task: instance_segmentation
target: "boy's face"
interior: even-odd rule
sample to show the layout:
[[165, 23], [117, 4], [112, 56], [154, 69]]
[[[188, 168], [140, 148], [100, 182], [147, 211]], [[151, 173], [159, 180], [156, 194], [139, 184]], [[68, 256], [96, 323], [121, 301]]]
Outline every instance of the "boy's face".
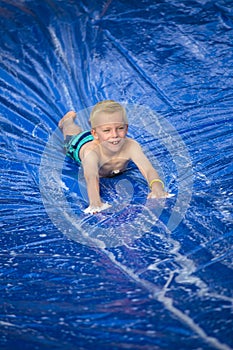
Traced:
[[115, 112], [110, 114], [108, 113], [101, 112], [96, 116], [97, 126], [92, 130], [92, 134], [96, 140], [100, 142], [102, 146], [106, 148], [112, 152], [116, 152], [120, 150], [124, 143], [128, 127], [125, 123], [121, 112]]

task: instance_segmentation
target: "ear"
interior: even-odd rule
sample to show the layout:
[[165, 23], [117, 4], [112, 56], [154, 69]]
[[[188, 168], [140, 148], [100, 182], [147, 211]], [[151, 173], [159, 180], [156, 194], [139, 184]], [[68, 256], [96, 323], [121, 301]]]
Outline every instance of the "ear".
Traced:
[[98, 139], [98, 134], [97, 134], [95, 129], [91, 129], [91, 133], [94, 138], [94, 139]]
[[126, 124], [126, 134], [128, 131], [128, 124]]

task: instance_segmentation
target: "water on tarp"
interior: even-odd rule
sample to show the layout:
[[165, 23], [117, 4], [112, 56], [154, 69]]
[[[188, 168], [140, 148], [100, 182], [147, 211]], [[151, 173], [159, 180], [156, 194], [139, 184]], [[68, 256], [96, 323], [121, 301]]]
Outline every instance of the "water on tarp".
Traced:
[[[1, 93], [0, 99], [1, 161], [1, 284], [0, 349], [99, 349], [169, 349], [175, 346], [179, 349], [229, 349], [233, 348], [232, 329], [232, 192], [232, 85], [231, 70], [233, 59], [232, 45], [233, 23], [231, 1], [225, 0], [214, 3], [210, 1], [147, 1], [99, 1], [83, 2], [50, 0], [38, 1], [0, 1], [1, 59], [0, 63]], [[62, 149], [62, 136], [57, 124], [62, 115], [71, 109], [77, 111], [77, 122], [85, 129], [89, 129], [88, 118], [91, 106], [107, 97], [122, 102], [126, 107], [130, 123], [129, 135], [138, 141], [166, 183], [166, 189], [175, 196], [166, 200], [152, 201], [147, 199], [148, 187], [143, 177], [131, 162], [128, 171], [112, 179], [101, 179], [101, 196], [112, 206], [106, 211], [93, 216], [85, 215], [83, 211], [88, 205], [83, 169], [64, 156]]]

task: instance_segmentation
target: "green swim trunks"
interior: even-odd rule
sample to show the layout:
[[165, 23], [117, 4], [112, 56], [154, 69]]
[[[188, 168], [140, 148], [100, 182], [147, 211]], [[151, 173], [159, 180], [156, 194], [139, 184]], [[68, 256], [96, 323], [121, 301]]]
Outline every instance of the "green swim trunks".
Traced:
[[67, 156], [68, 156], [79, 163], [80, 165], [81, 161], [81, 160], [79, 156], [80, 150], [84, 144], [94, 140], [94, 138], [91, 133], [90, 131], [84, 131], [77, 135], [70, 135], [66, 136], [66, 138], [64, 142], [64, 148]]

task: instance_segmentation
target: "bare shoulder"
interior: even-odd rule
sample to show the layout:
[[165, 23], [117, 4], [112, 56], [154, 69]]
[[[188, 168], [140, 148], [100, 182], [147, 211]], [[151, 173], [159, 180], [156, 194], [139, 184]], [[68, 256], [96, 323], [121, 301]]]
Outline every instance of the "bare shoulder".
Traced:
[[140, 168], [146, 168], [150, 166], [150, 162], [146, 155], [145, 155], [141, 146], [138, 142], [133, 139], [128, 139], [128, 148], [127, 146], [128, 154], [129, 158]]
[[98, 143], [94, 140], [83, 145], [80, 151], [80, 157], [82, 161], [82, 163], [85, 159], [87, 162], [88, 158], [90, 161], [96, 160], [97, 161], [99, 157], [99, 147]]
[[139, 143], [133, 139], [131, 138], [127, 138], [126, 141], [126, 145], [127, 149], [131, 152], [141, 152], [142, 150], [142, 149]]

